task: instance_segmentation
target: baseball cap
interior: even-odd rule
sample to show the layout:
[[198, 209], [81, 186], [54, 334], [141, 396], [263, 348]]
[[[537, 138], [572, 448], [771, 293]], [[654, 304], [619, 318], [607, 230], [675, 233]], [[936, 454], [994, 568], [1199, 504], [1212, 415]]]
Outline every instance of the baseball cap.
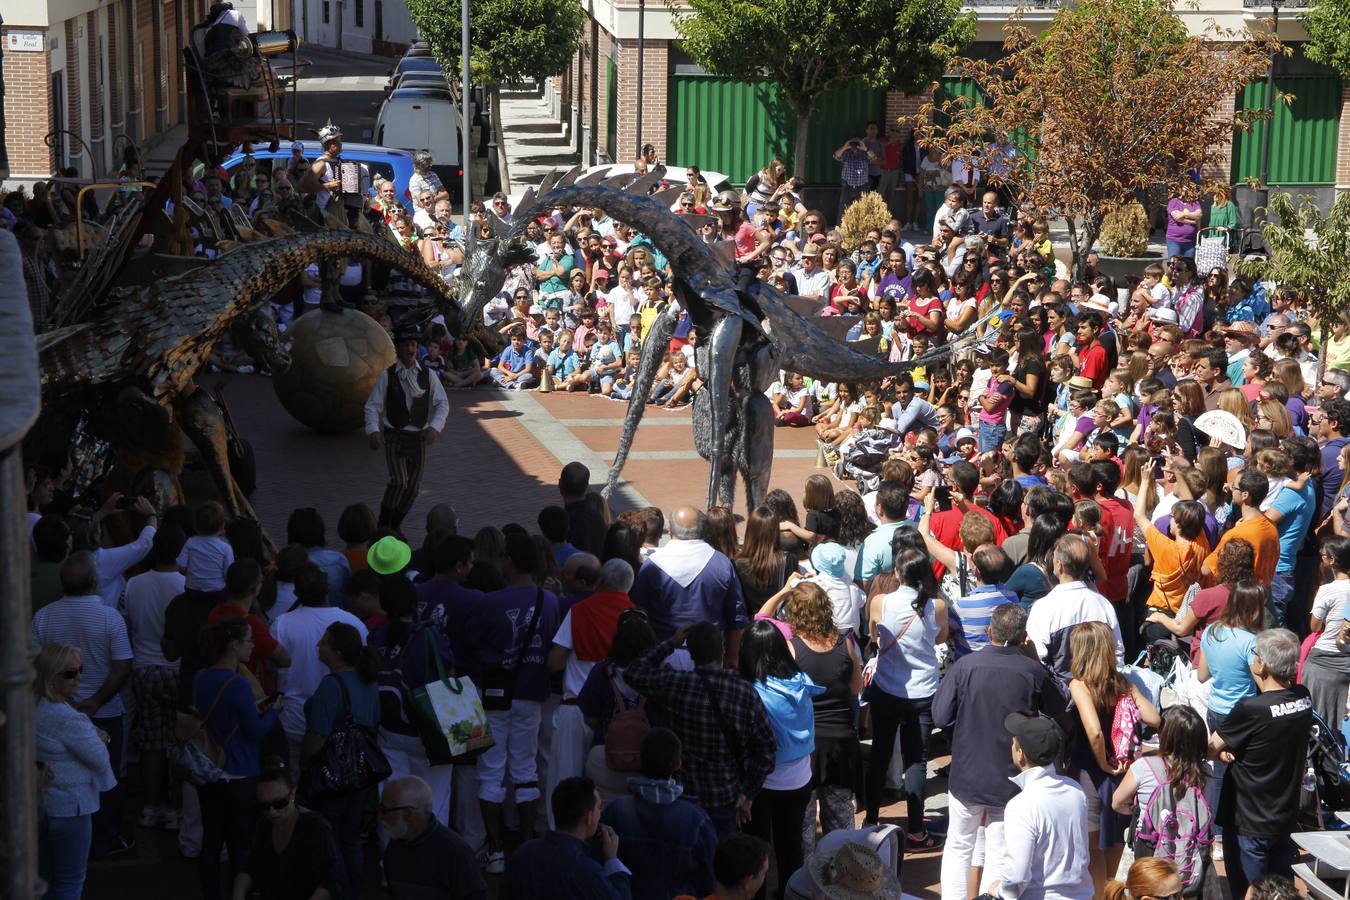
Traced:
[[593, 278], [596, 280], [609, 280], [610, 276], [610, 272], [605, 269], [597, 269], [594, 273]]
[[1049, 718], [1012, 713], [1005, 718], [1004, 727], [1014, 737], [1032, 765], [1043, 766], [1053, 763], [1061, 754], [1064, 744], [1064, 736], [1059, 727]]

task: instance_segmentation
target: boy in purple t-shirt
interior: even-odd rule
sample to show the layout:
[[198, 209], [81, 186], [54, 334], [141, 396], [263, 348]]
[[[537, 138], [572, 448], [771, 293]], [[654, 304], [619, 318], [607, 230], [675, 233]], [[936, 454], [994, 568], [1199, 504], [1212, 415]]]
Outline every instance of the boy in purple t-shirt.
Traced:
[[1006, 432], [1006, 415], [1015, 394], [1015, 389], [1012, 378], [1008, 373], [1009, 354], [1003, 348], [995, 347], [990, 350], [986, 358], [991, 374], [985, 389], [979, 398], [980, 409], [979, 416], [978, 448], [981, 453], [999, 450]]

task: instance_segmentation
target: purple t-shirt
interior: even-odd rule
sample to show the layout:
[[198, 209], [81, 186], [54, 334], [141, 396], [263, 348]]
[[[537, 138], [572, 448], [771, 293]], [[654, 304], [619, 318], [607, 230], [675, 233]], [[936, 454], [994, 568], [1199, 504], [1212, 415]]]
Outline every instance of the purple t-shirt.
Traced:
[[1092, 414], [1087, 414], [1079, 417], [1075, 423], [1074, 430], [1085, 437], [1095, 430], [1095, 426]]
[[[511, 667], [515, 665], [527, 632], [539, 589], [531, 586], [508, 587], [482, 596], [466, 605], [463, 625], [467, 658], [459, 662], [459, 669], [473, 677], [480, 676], [485, 667]], [[542, 594], [543, 606], [535, 632], [519, 669], [515, 696], [522, 700], [543, 701], [549, 696], [549, 675], [546, 663], [547, 654], [560, 623], [557, 597], [546, 589]]]
[[1186, 202], [1174, 196], [1167, 204], [1166, 240], [1177, 243], [1191, 243], [1195, 241], [1199, 225], [1178, 222], [1170, 216], [1173, 211], [1201, 212], [1201, 205], [1198, 201]]

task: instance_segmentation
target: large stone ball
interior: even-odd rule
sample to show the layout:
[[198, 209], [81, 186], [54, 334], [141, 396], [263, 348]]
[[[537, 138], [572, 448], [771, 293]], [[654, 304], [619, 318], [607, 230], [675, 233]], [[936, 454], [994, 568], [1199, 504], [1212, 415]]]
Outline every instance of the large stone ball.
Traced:
[[302, 424], [323, 433], [343, 433], [363, 425], [363, 407], [380, 372], [391, 366], [395, 359], [395, 349], [387, 332], [373, 319], [361, 312], [349, 309], [334, 311], [319, 309], [304, 314], [294, 322], [287, 336], [291, 341], [291, 368], [273, 378], [275, 391], [284, 408]]

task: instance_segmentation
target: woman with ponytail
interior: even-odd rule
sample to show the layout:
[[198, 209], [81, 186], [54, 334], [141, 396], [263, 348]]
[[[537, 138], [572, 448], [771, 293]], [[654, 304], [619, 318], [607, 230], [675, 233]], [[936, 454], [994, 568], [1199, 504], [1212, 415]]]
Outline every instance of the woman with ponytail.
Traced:
[[890, 593], [874, 595], [869, 602], [868, 622], [872, 623], [876, 653], [874, 674], [866, 690], [871, 708], [873, 735], [871, 758], [865, 781], [866, 824], [877, 824], [883, 785], [899, 731], [908, 815], [908, 846], [913, 849], [934, 849], [940, 842], [924, 828], [924, 789], [929, 735], [932, 729], [931, 705], [938, 686], [938, 661], [936, 647], [948, 639], [947, 606], [939, 594], [928, 554], [908, 548], [894, 557], [894, 569], [900, 587]]
[[[361, 635], [353, 625], [337, 621], [328, 627], [318, 644], [318, 659], [331, 670], [305, 704], [306, 731], [301, 749], [302, 767], [322, 750], [327, 739], [343, 722], [348, 709], [355, 724], [376, 731], [380, 720], [380, 706], [376, 679], [381, 662], [376, 651], [362, 643]], [[346, 867], [351, 896], [358, 896], [363, 874], [363, 850], [360, 839], [360, 827], [366, 792], [355, 791], [350, 793], [322, 799], [314, 805], [330, 822]]]

